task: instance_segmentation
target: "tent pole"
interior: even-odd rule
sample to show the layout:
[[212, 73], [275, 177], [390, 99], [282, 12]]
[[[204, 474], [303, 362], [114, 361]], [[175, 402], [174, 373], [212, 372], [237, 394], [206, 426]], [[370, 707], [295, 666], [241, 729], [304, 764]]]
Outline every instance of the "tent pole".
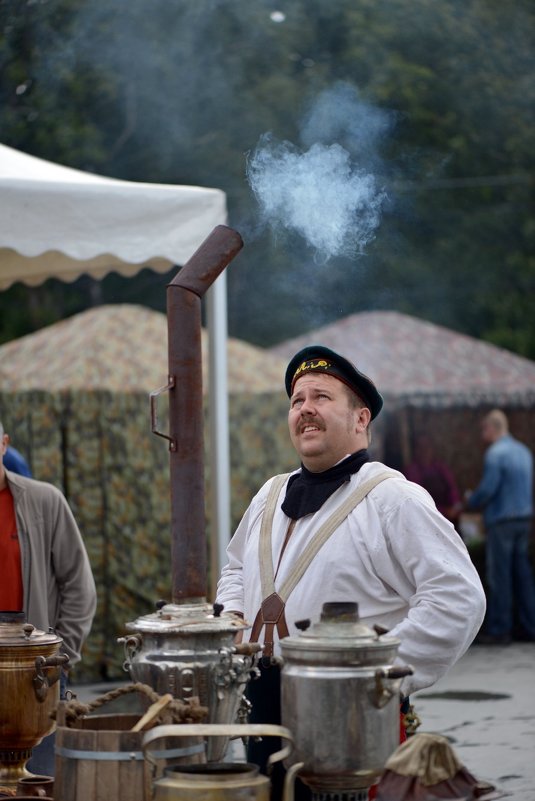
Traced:
[[210, 427], [209, 432], [211, 491], [210, 505], [211, 515], [210, 560], [210, 580], [211, 600], [215, 599], [217, 582], [221, 569], [227, 561], [226, 548], [230, 538], [230, 464], [229, 441], [228, 384], [227, 355], [227, 290], [226, 273], [222, 272], [207, 292], [207, 311], [209, 354], [209, 415]]

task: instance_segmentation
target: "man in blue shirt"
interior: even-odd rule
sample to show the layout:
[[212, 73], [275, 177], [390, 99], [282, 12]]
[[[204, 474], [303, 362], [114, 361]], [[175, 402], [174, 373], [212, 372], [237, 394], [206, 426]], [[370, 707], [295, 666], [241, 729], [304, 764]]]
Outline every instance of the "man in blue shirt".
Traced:
[[486, 533], [486, 570], [488, 601], [486, 632], [477, 639], [481, 644], [507, 644], [512, 640], [513, 620], [513, 602], [516, 601], [519, 619], [525, 639], [535, 641], [535, 581], [529, 555], [529, 542], [533, 509], [533, 456], [528, 448], [509, 434], [507, 418], [501, 410], [493, 410], [483, 420], [481, 430], [483, 440], [490, 445], [485, 454], [483, 475], [478, 487], [468, 496], [467, 507], [472, 510], [482, 509]]
[[4, 467], [9, 470], [24, 476], [31, 477], [31, 471], [25, 459], [21, 453], [12, 446], [8, 444], [3, 460]]

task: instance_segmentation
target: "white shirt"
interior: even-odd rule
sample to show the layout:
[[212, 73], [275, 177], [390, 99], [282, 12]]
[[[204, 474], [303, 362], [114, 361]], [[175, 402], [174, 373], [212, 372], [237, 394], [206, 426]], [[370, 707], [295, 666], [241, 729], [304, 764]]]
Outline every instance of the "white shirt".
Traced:
[[[286, 602], [285, 614], [290, 636], [298, 635], [294, 622], [304, 618], [318, 621], [323, 602], [354, 601], [358, 602], [360, 619], [369, 625], [377, 624], [388, 629], [388, 634], [401, 640], [396, 662], [413, 666], [415, 674], [403, 680], [402, 691], [408, 694], [433, 684], [462, 656], [479, 630], [485, 613], [485, 593], [462, 540], [451, 524], [438, 512], [430, 494], [396, 472], [396, 477], [382, 482], [373, 489], [324, 544]], [[261, 522], [271, 482], [271, 478], [253, 499], [227, 549], [229, 561], [223, 570], [218, 585], [217, 601], [228, 610], [243, 612], [245, 619], [252, 625], [262, 601], [258, 549]], [[297, 520], [283, 555], [275, 580], [275, 588], [279, 587], [311, 536], [357, 486], [385, 469], [380, 462], [366, 464], [329, 498], [319, 511]], [[272, 549], [275, 570], [290, 520], [280, 509], [286, 491], [286, 483], [282, 489], [273, 522]], [[281, 652], [275, 635], [275, 653]]]

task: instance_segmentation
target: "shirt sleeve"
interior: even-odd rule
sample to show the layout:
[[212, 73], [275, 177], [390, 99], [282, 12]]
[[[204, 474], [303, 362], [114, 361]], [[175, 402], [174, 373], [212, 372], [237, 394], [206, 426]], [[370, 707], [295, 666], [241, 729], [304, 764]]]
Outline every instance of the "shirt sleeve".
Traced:
[[226, 611], [239, 612], [243, 614], [244, 607], [243, 565], [245, 545], [249, 530], [251, 511], [251, 505], [245, 513], [227, 548], [228, 563], [222, 570], [217, 587], [217, 595], [216, 602], [222, 604]]
[[71, 665], [79, 661], [82, 647], [90, 631], [96, 608], [96, 589], [88, 556], [77, 524], [65, 498], [58, 492], [56, 496], [56, 511], [54, 523], [54, 535], [52, 539], [52, 569], [58, 592], [58, 611], [55, 623], [55, 629], [64, 642], [64, 647], [70, 658]]
[[485, 611], [485, 594], [478, 574], [461, 539], [451, 524], [430, 505], [412, 497], [403, 500], [391, 516], [384, 534], [391, 557], [378, 564], [378, 571], [383, 579], [408, 602], [408, 614], [387, 634], [400, 639], [397, 662], [412, 666], [415, 674], [403, 680], [402, 691], [407, 694], [431, 685], [447, 671], [462, 655], [473, 640], [482, 623]]
[[271, 477], [263, 486], [252, 500], [227, 548], [228, 563], [222, 570], [217, 587], [217, 602], [223, 604], [225, 611], [245, 613], [246, 600], [244, 590], [244, 563], [248, 572], [249, 586], [251, 582], [250, 572], [252, 565], [258, 566], [258, 545], [253, 545], [250, 540], [252, 531], [259, 522], [265, 508], [270, 488], [275, 477]]

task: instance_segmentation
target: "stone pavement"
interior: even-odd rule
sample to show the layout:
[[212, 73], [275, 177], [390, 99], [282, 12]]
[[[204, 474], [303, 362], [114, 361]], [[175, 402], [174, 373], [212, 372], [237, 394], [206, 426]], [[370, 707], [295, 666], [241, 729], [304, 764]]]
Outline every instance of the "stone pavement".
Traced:
[[490, 781], [512, 801], [535, 801], [535, 643], [515, 643], [508, 646], [472, 646], [447, 675], [428, 690], [423, 690], [412, 698], [415, 709], [422, 721], [419, 731], [432, 732], [447, 737], [462, 764], [478, 779]]
[[[515, 643], [509, 646], [473, 646], [445, 677], [429, 689], [416, 694], [411, 700], [422, 721], [419, 731], [438, 733], [448, 738], [459, 760], [477, 779], [490, 781], [510, 801], [535, 801], [535, 644]], [[75, 686], [71, 688], [84, 703], [90, 702], [122, 683], [112, 683]]]

